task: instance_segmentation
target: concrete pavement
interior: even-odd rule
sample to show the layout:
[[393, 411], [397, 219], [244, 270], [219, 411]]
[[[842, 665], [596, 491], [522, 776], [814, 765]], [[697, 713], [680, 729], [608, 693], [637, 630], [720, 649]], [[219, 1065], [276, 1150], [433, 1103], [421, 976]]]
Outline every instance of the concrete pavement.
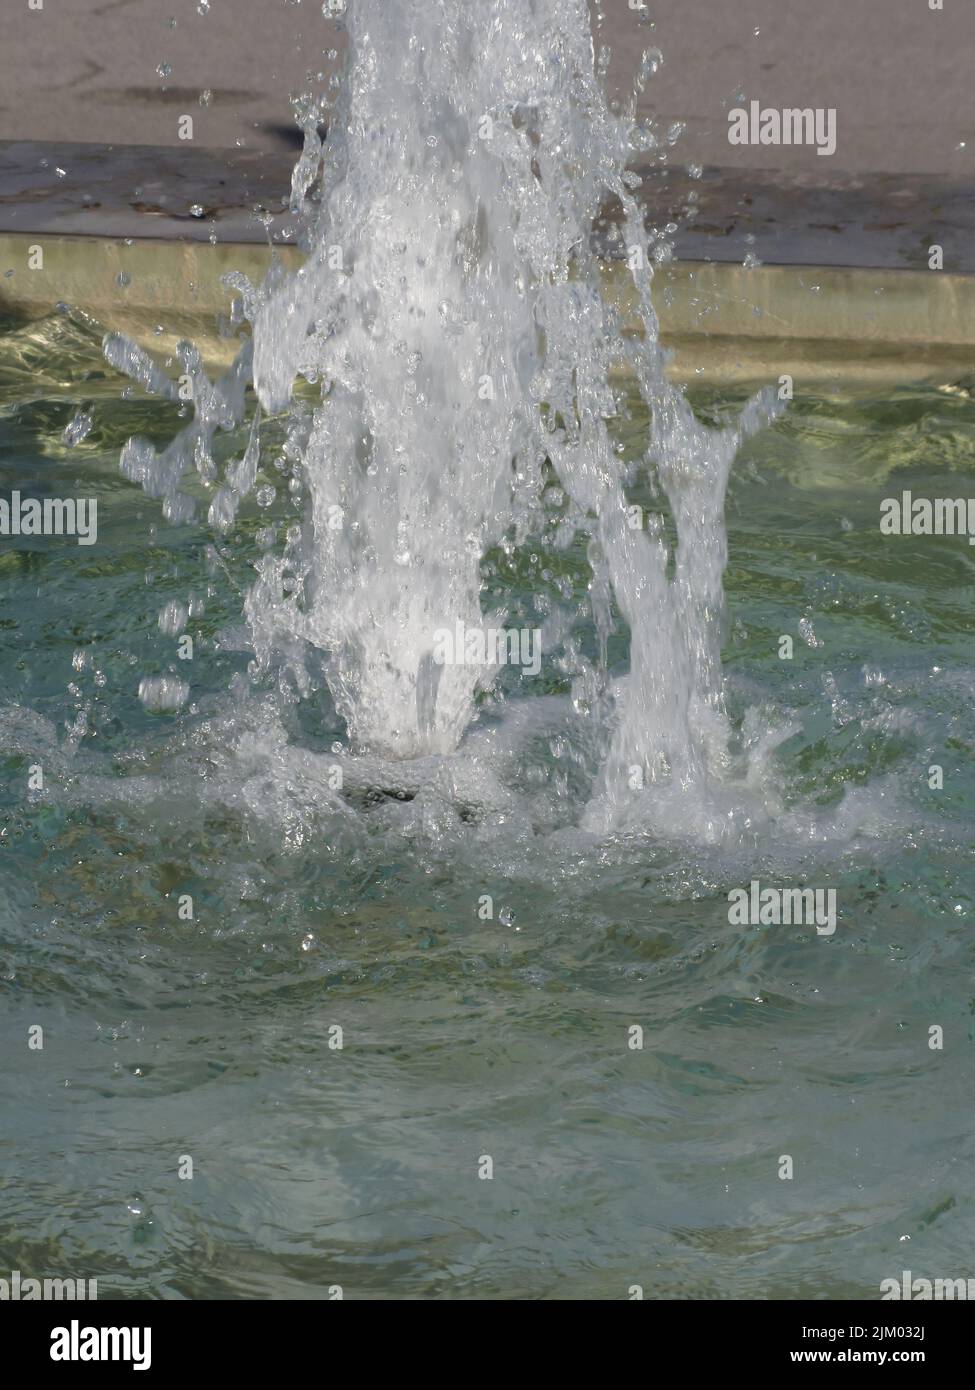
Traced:
[[[975, 6], [972, 1], [932, 0], [647, 0], [643, 17], [628, 0], [592, 0], [600, 38], [614, 48], [611, 81], [626, 87], [643, 46], [658, 45], [665, 62], [646, 90], [643, 106], [665, 120], [687, 122], [678, 160], [746, 170], [763, 168], [810, 174], [904, 172], [971, 179], [975, 146], [975, 109], [971, 76], [975, 52]], [[293, 128], [288, 97], [336, 66], [327, 53], [344, 47], [341, 31], [323, 16], [320, 0], [5, 0], [0, 37], [0, 139], [178, 146], [178, 118], [193, 113], [196, 142], [201, 146], [271, 151], [286, 148]], [[731, 147], [727, 138], [727, 107], [754, 98], [767, 106], [832, 107], [837, 110], [837, 153], [827, 160], [808, 147]]]

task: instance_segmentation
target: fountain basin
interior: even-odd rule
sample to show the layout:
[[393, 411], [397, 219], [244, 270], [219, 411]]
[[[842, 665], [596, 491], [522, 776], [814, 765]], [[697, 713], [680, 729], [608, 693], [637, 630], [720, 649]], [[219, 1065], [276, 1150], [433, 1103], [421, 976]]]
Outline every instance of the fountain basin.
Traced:
[[[659, 268], [655, 277], [655, 296], [664, 344], [674, 352], [670, 372], [678, 380], [719, 384], [775, 380], [784, 373], [817, 388], [902, 382], [950, 383], [975, 372], [975, 276], [905, 269], [767, 264], [749, 270], [738, 264], [683, 260]], [[41, 319], [60, 302], [78, 307], [107, 329], [121, 331], [155, 354], [168, 355], [182, 337], [194, 340], [210, 366], [229, 365], [240, 344], [232, 328], [221, 337], [217, 317], [227, 318], [231, 296], [220, 277], [236, 269], [259, 283], [270, 264], [272, 251], [252, 244], [146, 239], [126, 243], [113, 237], [0, 233], [0, 270], [14, 272], [0, 279], [0, 314], [24, 321]], [[617, 262], [604, 261], [605, 295], [620, 308], [625, 325], [632, 322], [632, 281]], [[290, 269], [301, 263], [302, 253], [290, 246], [273, 251]], [[30, 247], [43, 246], [44, 269], [27, 270]]]

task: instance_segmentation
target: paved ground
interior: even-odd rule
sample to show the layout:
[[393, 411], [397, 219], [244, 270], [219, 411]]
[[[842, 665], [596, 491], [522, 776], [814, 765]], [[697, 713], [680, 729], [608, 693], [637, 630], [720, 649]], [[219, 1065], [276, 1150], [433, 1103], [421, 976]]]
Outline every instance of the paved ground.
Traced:
[[[971, 71], [975, 65], [975, 3], [971, 0], [943, 0], [943, 11], [931, 11], [928, 0], [646, 0], [656, 28], [644, 30], [628, 0], [592, 0], [605, 11], [604, 35], [617, 54], [613, 75], [623, 82], [646, 41], [662, 48], [666, 62], [647, 90], [647, 104], [664, 118], [685, 120], [689, 129], [680, 147], [684, 159], [718, 167], [782, 169], [791, 174], [831, 171], [918, 173], [972, 181], [975, 126]], [[317, 0], [210, 0], [207, 14], [197, 12], [201, 0], [41, 0], [43, 9], [29, 9], [30, 0], [4, 0], [0, 45], [0, 140], [71, 141], [177, 146], [178, 115], [193, 112], [198, 145], [268, 151], [286, 148], [291, 125], [288, 94], [306, 87], [309, 73], [328, 68], [324, 53], [342, 45]], [[768, 106], [836, 107], [838, 152], [829, 160], [804, 147], [730, 147], [727, 138], [727, 109], [737, 89]], [[199, 106], [201, 91], [213, 93], [209, 107]]]
[[[749, 253], [765, 264], [924, 269], [931, 243], [944, 247], [946, 271], [975, 274], [975, 186], [943, 175], [884, 174], [831, 176], [828, 182], [822, 172], [721, 170], [709, 165], [699, 179], [692, 180], [680, 169], [651, 171], [640, 191], [649, 225], [679, 224], [674, 246], [679, 260], [742, 263]], [[266, 243], [268, 230], [258, 208], [276, 214], [270, 228], [273, 241], [283, 241], [294, 220], [281, 210], [290, 186], [293, 151], [85, 145], [61, 141], [0, 143], [0, 233], [95, 235], [107, 238], [161, 238], [203, 242], [213, 235], [222, 243]], [[697, 199], [698, 217], [691, 221], [684, 215], [692, 190]], [[0, 301], [13, 286], [0, 280]]]

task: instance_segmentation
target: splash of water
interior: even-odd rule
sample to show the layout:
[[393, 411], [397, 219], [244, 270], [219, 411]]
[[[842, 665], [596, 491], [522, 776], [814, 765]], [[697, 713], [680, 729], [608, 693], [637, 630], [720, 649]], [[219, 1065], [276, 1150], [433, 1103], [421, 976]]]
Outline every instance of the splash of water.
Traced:
[[[249, 376], [267, 413], [287, 410], [298, 376], [321, 385], [322, 399], [309, 422], [295, 411], [289, 448], [300, 463], [309, 501], [304, 526], [292, 528], [283, 551], [265, 553], [245, 608], [260, 666], [309, 643], [327, 653], [327, 681], [356, 750], [398, 760], [453, 753], [474, 716], [476, 693], [495, 676], [491, 662], [442, 664], [435, 656], [436, 633], [500, 623], [503, 614], [482, 614], [482, 559], [492, 545], [517, 546], [543, 531], [546, 471], [553, 468], [567, 499], [554, 543], [566, 548], [580, 531], [590, 537], [591, 598], [603, 659], [581, 677], [591, 712], [610, 731], [590, 820], [611, 825], [644, 783], [704, 789], [728, 761], [720, 661], [725, 487], [739, 442], [776, 412], [766, 393], [751, 402], [734, 428], [706, 429], [667, 377], [651, 295], [654, 259], [629, 166], [665, 144], [630, 104], [615, 111], [604, 92], [607, 54], [595, 55], [586, 0], [355, 0], [349, 7], [349, 72], [344, 94], [332, 110], [326, 97], [303, 104], [304, 150], [293, 177], [292, 210], [303, 218], [306, 261], [293, 276], [274, 269], [260, 291], [239, 280], [254, 335], [226, 382], [212, 386], [188, 344], [180, 356], [194, 383], [194, 422], [162, 456], [142, 441], [129, 441], [122, 468], [163, 500], [172, 520], [189, 515], [179, 482], [191, 462], [209, 486], [217, 478], [209, 446], [214, 430], [240, 419]], [[661, 524], [633, 529], [624, 488], [632, 480], [612, 431], [634, 386], [650, 416], [643, 467], [677, 527], [673, 549]], [[626, 332], [604, 291], [605, 271], [591, 243], [594, 220], [607, 203], [616, 209], [616, 240], [639, 330]], [[258, 475], [258, 419], [248, 447], [215, 492], [208, 519], [225, 531]], [[615, 604], [630, 633], [630, 676], [611, 687], [604, 656]], [[154, 368], [116, 338], [107, 344], [108, 357], [151, 386]], [[317, 134], [323, 117], [330, 127], [326, 149]]]

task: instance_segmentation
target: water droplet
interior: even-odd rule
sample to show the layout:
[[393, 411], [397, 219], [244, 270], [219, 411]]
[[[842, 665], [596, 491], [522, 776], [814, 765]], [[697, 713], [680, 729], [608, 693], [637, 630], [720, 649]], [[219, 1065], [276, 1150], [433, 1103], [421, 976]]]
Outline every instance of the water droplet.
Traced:
[[817, 638], [811, 619], [803, 617], [798, 624], [798, 629], [805, 642], [812, 648], [822, 647], [824, 645], [823, 641]]
[[643, 89], [652, 76], [658, 72], [663, 63], [663, 55], [660, 49], [655, 46], [644, 51], [636, 79], [636, 84], [639, 90]]
[[189, 684], [177, 678], [165, 676], [145, 677], [140, 683], [138, 692], [140, 701], [146, 709], [156, 712], [173, 711], [179, 709], [187, 700], [189, 693]]
[[62, 435], [62, 442], [68, 447], [74, 447], [86, 437], [92, 428], [92, 416], [90, 410], [78, 406]]
[[186, 624], [188, 613], [187, 607], [174, 599], [166, 604], [160, 612], [158, 618], [158, 625], [161, 632], [173, 638], [183, 632]]

